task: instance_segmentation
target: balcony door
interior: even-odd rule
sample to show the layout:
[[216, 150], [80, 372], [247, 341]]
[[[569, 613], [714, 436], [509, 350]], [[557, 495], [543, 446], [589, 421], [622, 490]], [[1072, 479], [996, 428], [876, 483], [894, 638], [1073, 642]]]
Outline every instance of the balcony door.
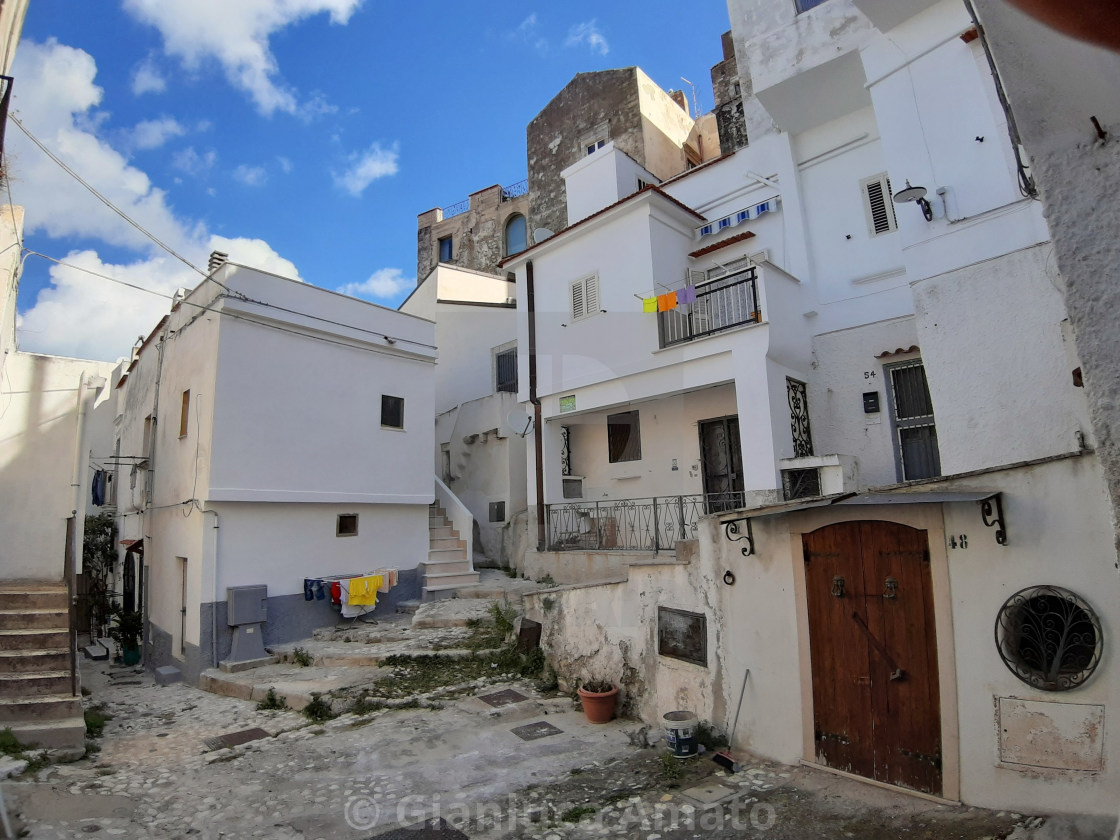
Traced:
[[702, 474], [706, 513], [714, 513], [743, 507], [744, 484], [738, 419], [736, 415], [722, 418], [700, 421], [699, 426]]

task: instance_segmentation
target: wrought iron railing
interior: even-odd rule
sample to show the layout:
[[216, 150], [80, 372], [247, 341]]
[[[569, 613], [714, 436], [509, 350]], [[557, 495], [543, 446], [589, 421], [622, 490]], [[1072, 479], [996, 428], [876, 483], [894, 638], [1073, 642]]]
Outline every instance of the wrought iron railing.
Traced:
[[470, 206], [470, 200], [467, 198], [455, 204], [442, 208], [442, 217], [445, 219], [467, 212]]
[[659, 552], [673, 549], [677, 541], [695, 538], [699, 519], [705, 515], [740, 508], [744, 503], [743, 493], [729, 493], [684, 495], [546, 505], [547, 544], [550, 551], [597, 551], [606, 550]]
[[528, 183], [527, 178], [523, 180], [511, 185], [502, 188], [502, 193], [501, 200], [504, 201], [526, 194], [528, 191]]
[[713, 334], [744, 324], [761, 322], [761, 314], [757, 290], [756, 270], [753, 266], [747, 270], [697, 286], [695, 301], [659, 313], [658, 320], [660, 347], [665, 347]]

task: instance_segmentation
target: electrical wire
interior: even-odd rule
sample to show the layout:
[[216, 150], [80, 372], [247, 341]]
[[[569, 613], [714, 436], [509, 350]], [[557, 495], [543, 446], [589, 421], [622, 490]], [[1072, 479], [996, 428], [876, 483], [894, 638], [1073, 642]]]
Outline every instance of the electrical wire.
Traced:
[[71, 263], [64, 261], [24, 247], [23, 252], [29, 255], [37, 256], [61, 266], [79, 271], [140, 291], [174, 301], [174, 295], [157, 291], [141, 286]]
[[195, 271], [205, 277], [207, 273], [182, 256], [129, 216], [84, 179], [37, 138], [33, 135], [13, 113], [9, 113], [8, 118], [45, 154], [68, 174], [76, 180], [104, 204], [123, 219], [130, 225], [165, 251]]

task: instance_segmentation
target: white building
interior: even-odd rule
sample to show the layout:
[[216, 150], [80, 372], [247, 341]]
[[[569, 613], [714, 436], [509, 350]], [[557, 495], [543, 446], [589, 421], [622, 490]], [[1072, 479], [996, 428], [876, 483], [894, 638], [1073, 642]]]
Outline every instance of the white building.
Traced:
[[[1109, 509], [1055, 268], [1040, 204], [1019, 192], [1020, 172], [997, 90], [972, 19], [957, 0], [900, 4], [853, 0], [806, 3], [735, 0], [729, 4], [744, 100], [750, 146], [655, 187], [640, 188], [638, 167], [609, 144], [566, 172], [571, 226], [504, 263], [518, 278], [519, 399], [541, 403], [543, 498], [533, 491], [538, 457], [529, 452], [529, 503], [547, 506], [538, 551], [526, 555], [526, 571], [579, 585], [538, 598], [535, 612], [559, 668], [569, 679], [606, 678], [621, 682], [635, 710], [649, 721], [681, 707], [729, 728], [749, 669], [735, 745], [789, 763], [801, 761], [970, 804], [1029, 811], [1109, 812], [1120, 793], [1120, 747], [1106, 735], [1120, 683], [1108, 645], [1118, 585]], [[1031, 647], [1031, 626], [1049, 612], [1077, 631], [1077, 644]], [[618, 192], [592, 201], [577, 185], [609, 182]], [[643, 311], [646, 299], [676, 294], [661, 313]]]
[[473, 515], [473, 533], [459, 534], [471, 550], [475, 567], [486, 565], [508, 567], [515, 550], [514, 518], [526, 510], [524, 427], [520, 436], [508, 426], [509, 415], [518, 413], [515, 285], [502, 277], [439, 263], [400, 306], [400, 311], [435, 322], [435, 342], [441, 353], [435, 369], [435, 471], [453, 496]]
[[317, 627], [339, 620], [327, 598], [305, 600], [304, 579], [357, 574], [384, 567], [400, 570], [398, 586], [378, 601], [377, 612], [420, 594], [418, 568], [428, 551], [428, 506], [435, 496], [432, 476], [434, 331], [432, 323], [312, 286], [227, 263], [179, 300], [114, 379], [117, 397], [117, 501], [124, 556], [125, 605], [142, 608], [148, 620], [145, 661], [148, 666], [176, 664], [189, 680], [229, 655], [232, 634], [227, 622], [227, 587], [267, 585], [266, 644], [301, 639]]

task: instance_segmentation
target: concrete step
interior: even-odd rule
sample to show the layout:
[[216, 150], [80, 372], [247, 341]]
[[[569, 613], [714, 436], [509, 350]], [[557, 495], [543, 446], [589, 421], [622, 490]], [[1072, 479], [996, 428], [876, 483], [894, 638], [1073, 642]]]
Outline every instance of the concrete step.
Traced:
[[430, 549], [428, 553], [428, 560], [434, 562], [445, 561], [466, 560], [467, 554], [465, 548], [444, 548], [442, 549]]
[[430, 539], [444, 539], [449, 538], [458, 540], [460, 536], [457, 530], [448, 525], [437, 527], [429, 527]]
[[396, 608], [396, 612], [402, 614], [415, 614], [421, 603], [418, 599], [409, 599], [397, 603]]
[[46, 671], [68, 671], [70, 662], [68, 648], [52, 648], [35, 650], [0, 650], [0, 674], [23, 674]]
[[[439, 580], [432, 580], [425, 583], [421, 590], [421, 601], [426, 602], [453, 598], [458, 600], [462, 590], [469, 588], [473, 584], [458, 582], [450, 582]], [[476, 603], [484, 603], [482, 600]]]
[[430, 550], [457, 549], [466, 549], [466, 541], [454, 538], [430, 538]]
[[25, 609], [6, 609], [0, 610], [0, 630], [31, 629], [67, 629], [69, 620], [68, 611], [63, 608], [27, 608]]
[[5, 727], [15, 723], [59, 720], [83, 714], [80, 698], [73, 697], [68, 692], [34, 697], [20, 697], [16, 698], [0, 697], [0, 726]]
[[431, 559], [423, 563], [419, 564], [418, 573], [422, 576], [443, 573], [468, 573], [473, 571], [470, 567], [469, 561], [464, 557], [457, 558], [435, 559]]
[[445, 526], [450, 524], [448, 519], [445, 516], [442, 515], [438, 516], [429, 516], [429, 528]]
[[44, 720], [29, 722], [13, 722], [5, 724], [20, 743], [28, 747], [48, 749], [83, 748], [85, 743], [86, 731], [84, 716], [81, 712], [79, 703], [79, 713], [56, 720]]
[[4, 630], [0, 632], [0, 650], [31, 650], [53, 648], [69, 648], [69, 631], [64, 629], [33, 629]]
[[29, 698], [63, 694], [69, 692], [71, 685], [71, 675], [69, 670], [54, 670], [34, 673], [0, 673], [0, 698]]
[[46, 608], [68, 611], [68, 597], [66, 588], [61, 586], [39, 586], [33, 585], [19, 586], [10, 584], [0, 587], [0, 610], [16, 610]]
[[449, 572], [447, 573], [430, 573], [425, 575], [423, 588], [429, 590], [446, 586], [467, 587], [478, 583], [478, 572]]

